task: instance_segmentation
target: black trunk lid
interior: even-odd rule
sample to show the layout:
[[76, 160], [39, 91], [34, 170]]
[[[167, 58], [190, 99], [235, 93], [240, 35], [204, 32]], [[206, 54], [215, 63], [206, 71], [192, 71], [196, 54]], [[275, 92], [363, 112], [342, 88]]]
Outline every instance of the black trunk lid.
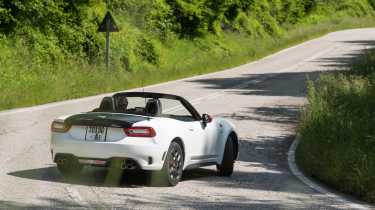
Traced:
[[90, 126], [102, 126], [106, 127], [125, 128], [131, 127], [133, 124], [144, 120], [148, 120], [151, 118], [144, 116], [134, 115], [119, 113], [114, 113], [94, 112], [90, 112], [86, 113], [78, 114], [68, 117], [66, 120], [65, 118], [65, 123], [69, 125]]

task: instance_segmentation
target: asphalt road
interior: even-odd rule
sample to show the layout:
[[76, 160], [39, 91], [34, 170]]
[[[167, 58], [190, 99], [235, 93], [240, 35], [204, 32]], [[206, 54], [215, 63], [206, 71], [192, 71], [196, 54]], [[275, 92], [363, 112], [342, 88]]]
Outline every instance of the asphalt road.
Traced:
[[106, 181], [106, 170], [90, 168], [84, 170], [83, 174], [75, 180], [65, 180], [58, 172], [50, 157], [49, 148], [49, 127], [52, 120], [58, 116], [90, 110], [97, 106], [102, 96], [98, 96], [23, 109], [0, 112], [0, 209], [27, 208], [53, 208], [104, 209], [118, 208], [143, 209], [309, 209], [325, 209], [348, 208], [346, 204], [332, 199], [315, 191], [298, 180], [288, 169], [287, 152], [294, 138], [298, 121], [298, 114], [302, 105], [306, 103], [306, 79], [316, 79], [321, 72], [345, 67], [350, 60], [375, 43], [375, 29], [361, 29], [332, 33], [323, 37], [283, 51], [259, 61], [225, 71], [149, 87], [144, 90], [182, 95], [191, 101], [201, 113], [205, 112], [228, 119], [236, 125], [240, 138], [240, 153], [233, 176], [229, 178], [217, 177], [213, 166], [184, 172], [183, 180], [175, 187], [147, 187], [142, 174], [126, 174], [117, 186], [108, 185]]

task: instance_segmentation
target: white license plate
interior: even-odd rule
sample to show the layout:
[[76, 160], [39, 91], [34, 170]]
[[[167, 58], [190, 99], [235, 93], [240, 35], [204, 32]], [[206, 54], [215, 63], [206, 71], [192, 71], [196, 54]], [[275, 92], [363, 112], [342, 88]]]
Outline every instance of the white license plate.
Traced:
[[108, 129], [107, 127], [99, 126], [88, 126], [87, 125], [86, 130], [85, 140], [90, 141], [106, 141], [107, 129]]
[[101, 160], [85, 159], [79, 159], [79, 161], [78, 159], [79, 163], [83, 164], [98, 165], [105, 165], [106, 163], [106, 161], [105, 160]]

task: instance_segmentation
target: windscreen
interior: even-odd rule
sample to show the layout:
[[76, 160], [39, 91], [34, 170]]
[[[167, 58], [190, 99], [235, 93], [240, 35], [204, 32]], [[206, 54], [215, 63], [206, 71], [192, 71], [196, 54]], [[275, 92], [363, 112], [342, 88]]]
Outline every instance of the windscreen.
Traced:
[[190, 121], [194, 120], [193, 116], [189, 111], [179, 100], [163, 98], [155, 98], [133, 97], [129, 97], [121, 96], [116, 98], [117, 108], [117, 112], [132, 114], [160, 117], [167, 117], [185, 121]]
[[180, 101], [171, 99], [166, 99], [162, 98], [160, 99], [162, 106], [163, 104], [163, 109], [161, 113], [162, 116], [168, 117], [184, 121], [193, 121], [194, 119], [191, 113], [182, 105]]

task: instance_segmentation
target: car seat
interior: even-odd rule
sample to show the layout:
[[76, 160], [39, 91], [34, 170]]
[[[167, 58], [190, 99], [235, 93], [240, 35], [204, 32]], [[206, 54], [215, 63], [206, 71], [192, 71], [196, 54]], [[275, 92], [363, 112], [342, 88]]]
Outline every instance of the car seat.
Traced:
[[101, 112], [114, 112], [115, 110], [114, 101], [113, 97], [104, 97], [102, 100], [100, 105], [98, 109], [94, 111]]
[[157, 116], [161, 114], [162, 112], [162, 107], [161, 103], [159, 99], [149, 99], [146, 104], [145, 109], [145, 113], [148, 115], [153, 116]]

